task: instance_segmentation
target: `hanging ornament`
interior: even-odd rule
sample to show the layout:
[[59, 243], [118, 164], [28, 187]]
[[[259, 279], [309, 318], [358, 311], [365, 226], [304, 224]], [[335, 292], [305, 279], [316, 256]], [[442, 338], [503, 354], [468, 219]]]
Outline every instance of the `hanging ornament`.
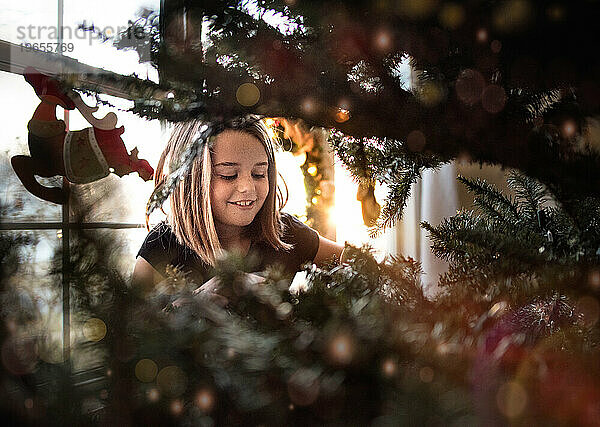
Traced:
[[375, 225], [381, 211], [381, 205], [376, 201], [374, 193], [374, 184], [366, 184], [360, 183], [358, 189], [356, 198], [361, 202], [363, 221], [366, 226], [370, 227]]
[[[142, 179], [147, 181], [152, 178], [154, 170], [146, 160], [138, 158], [138, 151], [135, 147], [129, 155], [120, 135], [124, 134], [124, 126], [116, 128], [117, 116], [111, 112], [100, 120], [92, 115], [99, 108], [86, 105], [78, 94], [72, 91], [67, 92], [63, 91], [56, 80], [40, 73], [31, 66], [24, 70], [25, 80], [32, 86], [41, 101], [28, 124], [28, 132], [29, 156], [20, 155], [12, 157], [11, 162], [16, 174], [27, 190], [37, 197], [53, 203], [64, 204], [68, 196], [62, 188], [42, 186], [33, 175], [44, 177], [63, 176], [71, 183], [80, 184], [96, 181], [107, 176], [112, 172], [120, 177], [136, 171]], [[65, 122], [56, 118], [56, 105], [68, 110], [77, 109], [92, 126], [81, 130], [67, 132]]]

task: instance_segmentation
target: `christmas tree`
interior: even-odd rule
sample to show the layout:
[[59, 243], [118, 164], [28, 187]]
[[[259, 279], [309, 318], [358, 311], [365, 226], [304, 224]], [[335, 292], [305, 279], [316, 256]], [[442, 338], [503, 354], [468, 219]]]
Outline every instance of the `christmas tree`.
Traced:
[[[5, 417], [25, 423], [48, 423], [248, 425], [321, 425], [484, 424], [597, 425], [600, 412], [598, 333], [600, 274], [600, 242], [598, 186], [598, 63], [589, 34], [598, 12], [593, 1], [576, 1], [566, 4], [517, 0], [454, 3], [430, 2], [215, 2], [165, 1], [159, 16], [148, 12], [130, 25], [150, 34], [150, 59], [162, 77], [158, 85], [132, 77], [111, 81], [136, 100], [134, 111], [144, 117], [174, 121], [201, 116], [208, 124], [165, 185], [156, 191], [148, 209], [159, 208], [202, 145], [225, 121], [248, 113], [301, 119], [309, 125], [331, 128], [330, 142], [339, 157], [363, 184], [386, 183], [390, 189], [378, 227], [390, 226], [400, 218], [412, 185], [426, 168], [435, 168], [459, 155], [516, 169], [507, 180], [513, 194], [505, 194], [483, 180], [459, 179], [475, 197], [474, 208], [462, 211], [438, 225], [422, 224], [432, 236], [434, 253], [450, 262], [450, 271], [439, 280], [443, 292], [432, 301], [422, 295], [419, 263], [401, 256], [376, 262], [369, 248], [347, 248], [347, 263], [322, 269], [307, 265], [305, 287], [292, 294], [276, 269], [265, 273], [265, 285], [249, 285], [238, 272], [244, 270], [243, 261], [230, 257], [218, 266], [228, 308], [217, 305], [176, 269], [150, 296], [130, 286], [114, 265], [119, 249], [100, 235], [77, 229], [67, 264], [57, 255], [56, 272], [70, 277], [73, 309], [90, 321], [90, 347], [106, 368], [97, 389], [78, 389], [60, 365], [39, 361], [33, 348], [43, 344], [43, 336], [28, 343], [18, 339], [35, 312], [24, 297], [14, 296], [8, 284], [18, 276], [18, 248], [29, 243], [21, 235], [2, 236], [2, 296], [16, 309], [3, 314], [3, 365], [3, 382], [12, 388], [3, 406]], [[101, 91], [101, 77], [95, 86], [75, 75], [64, 80], [76, 90]], [[409, 90], [398, 67], [407, 59], [417, 77]], [[121, 48], [142, 48], [120, 40]], [[183, 15], [186, 20], [185, 33], [177, 22]]]

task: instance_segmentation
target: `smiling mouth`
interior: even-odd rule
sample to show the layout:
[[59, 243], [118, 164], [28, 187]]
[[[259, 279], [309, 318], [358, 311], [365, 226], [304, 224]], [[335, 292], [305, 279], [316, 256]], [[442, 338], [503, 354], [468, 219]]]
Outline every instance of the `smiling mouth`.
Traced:
[[242, 201], [231, 202], [227, 202], [229, 203], [239, 207], [252, 207], [255, 202], [255, 200], [240, 200]]

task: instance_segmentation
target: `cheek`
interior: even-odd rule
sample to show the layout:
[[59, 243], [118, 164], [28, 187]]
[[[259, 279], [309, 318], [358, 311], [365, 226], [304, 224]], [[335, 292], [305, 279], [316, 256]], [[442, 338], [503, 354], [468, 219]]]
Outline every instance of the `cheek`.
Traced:
[[222, 183], [217, 180], [212, 180], [210, 187], [210, 196], [211, 204], [217, 204], [223, 201], [227, 196], [227, 188]]
[[265, 180], [259, 185], [258, 190], [260, 195], [263, 200], [266, 199], [267, 196], [269, 192], [269, 181], [267, 180]]

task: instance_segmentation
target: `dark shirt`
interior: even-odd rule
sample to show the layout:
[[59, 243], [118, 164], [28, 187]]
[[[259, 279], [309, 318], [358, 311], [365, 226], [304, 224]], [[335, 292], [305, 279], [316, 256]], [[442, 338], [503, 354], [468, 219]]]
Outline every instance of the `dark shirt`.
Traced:
[[[285, 275], [291, 279], [304, 263], [313, 261], [319, 246], [319, 236], [315, 231], [291, 215], [282, 212], [281, 217], [283, 228], [282, 240], [294, 246], [288, 251], [276, 250], [267, 243], [252, 241], [248, 254], [245, 258], [251, 265], [250, 272], [257, 272], [264, 271], [268, 266], [281, 267]], [[178, 268], [182, 271], [189, 274], [191, 279], [200, 284], [213, 277], [215, 273], [213, 268], [202, 261], [197, 254], [188, 247], [179, 243], [167, 223], [161, 222], [151, 230], [142, 245], [137, 255], [142, 257], [156, 270], [164, 277], [167, 264]]]

